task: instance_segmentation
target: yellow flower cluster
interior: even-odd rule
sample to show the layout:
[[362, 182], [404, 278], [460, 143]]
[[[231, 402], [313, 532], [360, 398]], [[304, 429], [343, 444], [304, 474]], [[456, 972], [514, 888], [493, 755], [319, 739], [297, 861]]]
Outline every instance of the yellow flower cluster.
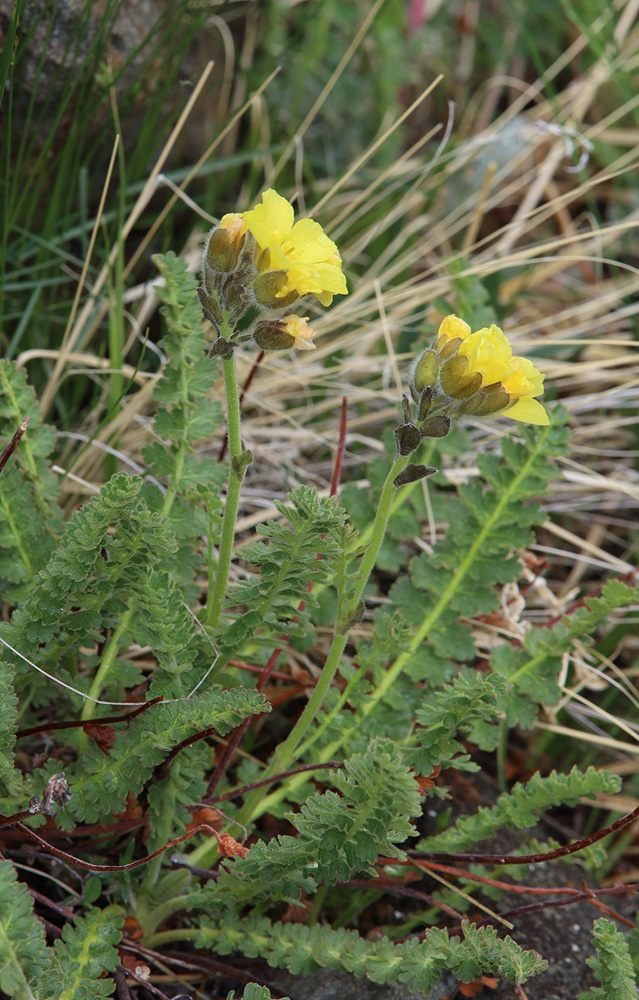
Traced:
[[226, 214], [208, 236], [203, 255], [203, 284], [198, 293], [205, 317], [212, 323], [218, 335], [212, 353], [225, 352], [237, 344], [246, 343], [270, 351], [294, 347], [305, 350], [314, 350], [313, 333], [307, 318], [283, 313], [301, 296], [313, 294], [324, 305], [330, 305], [335, 294], [348, 294], [340, 256], [335, 244], [315, 221], [306, 218], [295, 223], [293, 206], [272, 188], [263, 193], [260, 203], [247, 212]]
[[335, 294], [348, 294], [340, 256], [336, 245], [324, 232], [319, 223], [307, 218], [294, 223], [294, 207], [272, 188], [263, 193], [261, 202], [252, 209], [241, 214], [228, 214], [221, 219], [220, 228], [228, 230], [233, 241], [239, 241], [247, 231], [254, 237], [258, 248], [254, 260], [259, 273], [282, 272], [285, 278], [274, 294], [276, 299], [288, 299], [293, 293], [295, 297], [313, 293], [324, 306], [330, 305]]
[[448, 405], [438, 409], [451, 415], [503, 415], [519, 421], [546, 426], [549, 422], [548, 414], [536, 397], [542, 395], [544, 377], [527, 358], [513, 356], [511, 345], [501, 329], [495, 325], [472, 332], [468, 324], [452, 314], [441, 322], [435, 344], [416, 359], [411, 377], [413, 389], [418, 395], [429, 387], [433, 390], [433, 402], [447, 397]]

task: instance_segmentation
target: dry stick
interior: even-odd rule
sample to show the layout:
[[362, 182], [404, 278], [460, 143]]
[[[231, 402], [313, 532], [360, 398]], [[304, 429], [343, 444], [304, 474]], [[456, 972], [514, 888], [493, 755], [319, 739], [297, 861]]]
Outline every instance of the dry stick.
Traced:
[[[86, 726], [88, 723], [81, 720], [67, 721], [41, 724], [27, 729], [21, 730], [16, 733], [16, 739], [19, 738], [37, 734], [41, 732], [50, 732], [56, 730], [67, 729]], [[96, 719], [90, 720], [90, 725], [102, 725], [115, 722], [128, 721], [147, 710], [150, 707], [163, 701], [163, 696], [158, 696], [146, 702], [141, 703], [140, 706], [130, 713], [114, 716], [101, 717]]]
[[369, 889], [377, 889], [381, 892], [389, 892], [407, 896], [417, 899], [439, 909], [460, 922], [464, 918], [460, 913], [442, 901], [436, 899], [429, 894], [390, 880], [380, 879], [374, 881], [353, 879], [346, 882], [336, 882], [337, 886], [358, 887]]
[[[210, 780], [205, 798], [208, 802], [231, 763], [242, 738], [246, 730], [258, 717], [247, 717], [233, 733], [228, 741], [221, 758]], [[335, 496], [337, 491], [345, 447], [347, 423], [347, 398], [343, 397], [342, 403], [340, 425], [340, 433], [330, 491], [330, 496]], [[284, 648], [280, 647], [273, 651], [267, 663], [257, 684], [257, 691], [262, 692]], [[263, 352], [254, 366], [247, 381], [249, 385]], [[303, 599], [299, 606], [300, 612], [304, 610], [306, 603]], [[289, 634], [281, 636], [282, 643], [287, 643]], [[311, 586], [309, 582], [307, 590], [310, 591]]]
[[[601, 903], [598, 899], [592, 898], [601, 894], [608, 894], [621, 895], [623, 891], [628, 888], [636, 894], [637, 886], [616, 886], [582, 892], [576, 891], [575, 895], [568, 898], [541, 901], [505, 911], [499, 915], [509, 919], [513, 916], [549, 908], [555, 908], [572, 905], [579, 902], [590, 901], [604, 912], [628, 926], [635, 928], [635, 923], [627, 918]], [[474, 926], [478, 927], [490, 923], [491, 918], [485, 918], [480, 921], [474, 922]], [[449, 934], [457, 934], [460, 929], [451, 927]]]
[[26, 430], [29, 422], [29, 417], [25, 417], [20, 426], [0, 456], [0, 474], [4, 469], [8, 460], [17, 447], [23, 434]]
[[[167, 951], [161, 953], [125, 939], [119, 946], [120, 949], [140, 955], [162, 968], [165, 962], [170, 961], [174, 966], [187, 970], [195, 970], [224, 975], [246, 984], [254, 981], [254, 977], [227, 964], [203, 955], [190, 954], [187, 961], [182, 952], [178, 953]], [[189, 868], [185, 864], [177, 867]]]
[[281, 68], [277, 67], [245, 102], [210, 145], [184, 179], [178, 189], [178, 193], [172, 194], [168, 201], [133, 254], [124, 271], [124, 276], [127, 278], [144, 253], [153, 236], [188, 185], [217, 147], [235, 126], [244, 113], [262, 93], [279, 72]]
[[[53, 374], [49, 379], [41, 400], [41, 408], [44, 417], [53, 400], [58, 378], [66, 360], [66, 356], [73, 348], [81, 333], [85, 319], [89, 317], [91, 306], [91, 299], [84, 305], [75, 337], [72, 330], [74, 323], [95, 243], [101, 222], [111, 178], [115, 163], [120, 137], [116, 135], [110, 160], [86, 256], [61, 344]], [[106, 280], [108, 271], [104, 267], [94, 287], [94, 295], [98, 292]], [[118, 250], [116, 244], [114, 251]]]

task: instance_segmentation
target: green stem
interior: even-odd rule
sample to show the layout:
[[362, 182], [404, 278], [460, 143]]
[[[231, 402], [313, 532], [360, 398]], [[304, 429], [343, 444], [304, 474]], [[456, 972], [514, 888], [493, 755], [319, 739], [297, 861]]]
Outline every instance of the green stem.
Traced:
[[[337, 671], [367, 583], [378, 556], [381, 545], [384, 538], [393, 500], [397, 491], [393, 481], [408, 463], [408, 456], [397, 456], [382, 487], [370, 542], [360, 566], [347, 600], [338, 608], [338, 618], [332, 644], [321, 675], [305, 708], [286, 740], [278, 748], [264, 772], [263, 778], [287, 770], [297, 755], [296, 750], [316, 718]], [[263, 790], [257, 790], [247, 800], [237, 820], [245, 825], [249, 823], [258, 804], [263, 797]]]
[[163, 944], [170, 944], [179, 940], [188, 941], [194, 940], [201, 931], [196, 927], [191, 928], [176, 928], [154, 934], [145, 942], [145, 946], [151, 949], [155, 949]]
[[[129, 607], [124, 614], [118, 627], [114, 630], [102, 656], [100, 666], [94, 678], [88, 693], [90, 698], [97, 699], [104, 686], [118, 654], [120, 640], [129, 627], [133, 616], [133, 607]], [[95, 701], [86, 700], [83, 707], [81, 717], [84, 722], [93, 718], [97, 706]], [[80, 732], [80, 744], [85, 734]]]
[[164, 500], [162, 512], [166, 517], [170, 512], [171, 508], [177, 494], [183, 468], [187, 445], [183, 440], [178, 447], [175, 459], [175, 467]]
[[322, 759], [329, 760], [351, 733], [361, 726], [362, 720], [367, 717], [392, 687], [415, 652], [427, 638], [433, 627], [456, 593], [473, 564], [477, 555], [481, 550], [487, 536], [491, 533], [502, 516], [504, 509], [508, 507], [523, 481], [528, 477], [529, 472], [545, 442], [547, 433], [538, 438], [536, 447], [493, 509], [469, 548], [465, 557], [455, 572], [438, 600], [412, 638], [410, 645], [394, 662], [384, 674], [378, 687], [367, 700], [363, 707], [356, 723], [337, 740], [325, 748], [321, 755]]
[[242, 449], [240, 427], [240, 418], [239, 395], [234, 355], [222, 361], [227, 402], [227, 416], [230, 465], [229, 482], [223, 519], [217, 571], [206, 622], [209, 627], [213, 628], [217, 627], [222, 610], [227, 587], [233, 548], [236, 521], [242, 480], [244, 473], [240, 464]]
[[[319, 762], [331, 760], [338, 754], [343, 744], [360, 728], [363, 722], [392, 687], [416, 651], [427, 638], [433, 627], [456, 593], [473, 564], [487, 537], [494, 529], [508, 506], [529, 474], [530, 470], [545, 442], [548, 430], [537, 439], [536, 446], [484, 523], [464, 558], [436, 603], [413, 636], [409, 647], [389, 667], [375, 691], [371, 693], [358, 714], [356, 722], [340, 734], [339, 738], [324, 747], [319, 754]], [[296, 775], [290, 779], [286, 788], [281, 788], [267, 796], [263, 796], [252, 818], [262, 814], [273, 806], [304, 781], [304, 775]], [[523, 666], [514, 676], [526, 672], [537, 660], [541, 661], [547, 654], [543, 652]]]

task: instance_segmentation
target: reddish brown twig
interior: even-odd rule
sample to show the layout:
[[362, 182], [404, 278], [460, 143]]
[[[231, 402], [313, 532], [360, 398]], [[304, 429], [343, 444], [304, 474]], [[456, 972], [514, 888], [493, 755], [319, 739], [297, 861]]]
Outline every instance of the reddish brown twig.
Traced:
[[336, 496], [341, 473], [341, 471], [346, 440], [347, 422], [347, 410], [348, 402], [347, 397], [343, 397], [342, 401], [340, 423], [340, 433], [331, 483], [330, 496]]
[[[605, 837], [626, 827], [639, 818], [639, 805], [631, 812], [622, 817], [608, 827], [563, 847], [548, 852], [517, 856], [498, 854], [457, 854], [430, 852], [408, 851], [409, 859], [436, 862], [474, 863], [500, 865], [530, 864], [557, 859], [577, 852], [597, 842]], [[397, 864], [397, 860], [386, 860], [387, 864]]]
[[[41, 732], [49, 732], [53, 731], [87, 726], [85, 725], [89, 724], [81, 720], [71, 720], [62, 722], [44, 723], [27, 729], [21, 730], [16, 733], [16, 738], [24, 737], [37, 734]], [[104, 725], [114, 722], [129, 721], [145, 711], [150, 707], [163, 701], [163, 696], [159, 696], [141, 704], [134, 711], [116, 716], [109, 716], [92, 719], [90, 725]]]
[[204, 800], [206, 805], [211, 805], [215, 804], [242, 796], [258, 788], [281, 781], [296, 774], [325, 768], [342, 769], [345, 765], [341, 762], [332, 761], [326, 763], [303, 765], [284, 772], [281, 772], [270, 777], [241, 787], [222, 794]]
[[146, 857], [124, 865], [99, 865], [82, 860], [55, 847], [21, 822], [16, 822], [14, 827], [21, 831], [23, 835], [39, 844], [43, 849], [57, 857], [81, 868], [92, 871], [108, 871], [119, 872], [132, 870], [141, 866], [183, 841], [189, 839], [197, 833], [203, 831], [214, 836], [217, 840], [221, 855], [226, 857], [226, 850], [220, 836], [214, 828], [206, 824], [198, 825], [183, 835], [171, 841], [164, 846], [153, 852]]
[[20, 426], [13, 436], [11, 440], [0, 456], [0, 473], [2, 472], [8, 461], [8, 460], [17, 447], [23, 434], [26, 430], [29, 422], [29, 417], [25, 417]]
[[436, 907], [456, 920], [461, 921], [464, 916], [445, 903], [424, 892], [405, 885], [401, 882], [381, 878], [374, 881], [352, 879], [346, 882], [336, 882], [337, 886], [347, 886], [360, 887], [368, 889], [377, 889], [381, 892], [389, 892], [414, 898], [432, 907]]
[[162, 763], [160, 767], [159, 774], [160, 779], [164, 777], [168, 774], [168, 770], [172, 762], [181, 750], [203, 739], [213, 735], [217, 732], [216, 727], [210, 727], [186, 738], [173, 748]]

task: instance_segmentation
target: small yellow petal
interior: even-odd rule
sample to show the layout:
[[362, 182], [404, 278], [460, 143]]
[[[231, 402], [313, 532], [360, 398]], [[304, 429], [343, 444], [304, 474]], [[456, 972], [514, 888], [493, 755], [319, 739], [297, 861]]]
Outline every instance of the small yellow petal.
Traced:
[[465, 338], [471, 333], [471, 329], [469, 325], [455, 315], [450, 315], [445, 318], [440, 325], [438, 333], [438, 337], [445, 337], [447, 341], [456, 338]]
[[548, 415], [543, 405], [533, 398], [526, 397], [518, 400], [514, 405], [503, 411], [503, 415], [516, 420], [532, 424], [546, 426], [550, 423]]

